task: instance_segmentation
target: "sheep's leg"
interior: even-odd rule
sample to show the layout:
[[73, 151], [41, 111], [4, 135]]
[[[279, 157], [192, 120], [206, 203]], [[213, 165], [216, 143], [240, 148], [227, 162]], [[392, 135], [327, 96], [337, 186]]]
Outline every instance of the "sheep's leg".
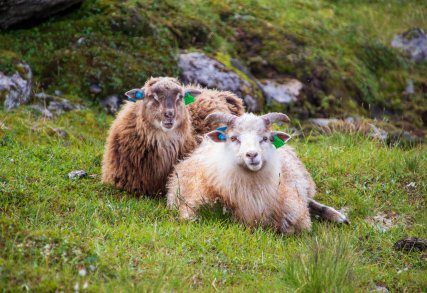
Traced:
[[172, 194], [170, 192], [168, 195], [168, 204], [170, 207], [174, 207], [178, 209], [181, 219], [191, 220], [195, 218], [199, 209], [202, 205], [209, 204], [207, 197], [206, 197], [192, 189], [186, 190], [186, 192], [182, 192], [182, 189]]
[[346, 216], [333, 208], [319, 203], [312, 199], [309, 199], [308, 207], [311, 215], [317, 215], [326, 220], [333, 222], [349, 224], [349, 222]]

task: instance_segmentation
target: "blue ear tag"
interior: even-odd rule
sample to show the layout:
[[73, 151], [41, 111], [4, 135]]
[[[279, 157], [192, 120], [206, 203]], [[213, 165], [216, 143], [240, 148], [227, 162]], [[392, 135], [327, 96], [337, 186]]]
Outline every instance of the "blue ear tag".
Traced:
[[144, 97], [144, 93], [140, 91], [137, 91], [135, 94], [135, 98], [139, 100], [143, 99]]
[[[222, 133], [218, 135], [218, 139], [222, 140], [220, 141], [225, 141], [226, 139], [224, 134]], [[220, 127], [216, 129], [218, 131], [225, 132], [227, 128], [225, 125], [224, 127]]]

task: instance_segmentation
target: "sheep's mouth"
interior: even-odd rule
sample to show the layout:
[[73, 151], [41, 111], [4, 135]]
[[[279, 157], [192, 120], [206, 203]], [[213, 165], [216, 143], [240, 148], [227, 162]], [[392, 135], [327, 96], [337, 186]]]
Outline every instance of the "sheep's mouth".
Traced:
[[166, 120], [161, 122], [161, 126], [166, 129], [169, 130], [173, 128], [175, 124], [175, 121], [173, 120]]
[[261, 161], [257, 160], [256, 161], [252, 161], [246, 162], [246, 167], [251, 171], [255, 172], [260, 170], [262, 166]]

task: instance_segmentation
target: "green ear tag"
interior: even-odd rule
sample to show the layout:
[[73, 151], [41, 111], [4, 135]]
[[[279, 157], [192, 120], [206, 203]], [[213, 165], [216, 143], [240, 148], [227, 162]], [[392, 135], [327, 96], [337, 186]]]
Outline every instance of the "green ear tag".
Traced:
[[194, 95], [193, 97], [190, 93], [186, 93], [184, 97], [184, 104], [187, 105], [192, 103], [196, 101], [195, 100]]
[[285, 145], [286, 143], [282, 140], [276, 135], [272, 138], [274, 138], [273, 144], [276, 148], [277, 149]]

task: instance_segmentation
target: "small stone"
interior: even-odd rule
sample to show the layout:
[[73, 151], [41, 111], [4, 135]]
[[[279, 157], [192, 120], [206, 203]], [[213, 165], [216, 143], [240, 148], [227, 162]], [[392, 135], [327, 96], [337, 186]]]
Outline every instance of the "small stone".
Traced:
[[416, 93], [415, 92], [414, 83], [412, 79], [410, 79], [407, 81], [407, 85], [405, 89], [404, 93], [408, 95], [412, 95]]
[[414, 189], [416, 188], [416, 183], [414, 182], [410, 182], [410, 183], [406, 185], [406, 187]]
[[79, 47], [85, 44], [86, 43], [86, 39], [84, 37], [80, 37], [77, 41], [76, 43], [77, 47]]
[[95, 271], [96, 267], [97, 266], [91, 265], [90, 264], [89, 268], [91, 271]]
[[309, 119], [310, 122], [315, 125], [319, 127], [327, 127], [332, 123], [334, 123], [338, 121], [338, 119], [334, 118], [312, 118], [314, 119]]
[[53, 118], [53, 113], [51, 112], [46, 108], [41, 105], [37, 104], [33, 105], [32, 105], [29, 107], [37, 111], [42, 114], [42, 116], [46, 118], [51, 119]]
[[384, 142], [386, 142], [388, 137], [388, 133], [384, 130], [375, 126], [376, 125], [370, 124], [369, 124], [371, 128], [372, 132], [370, 136], [371, 136], [371, 138]]
[[54, 128], [52, 129], [59, 137], [64, 138], [68, 137], [68, 133], [65, 131], [59, 128]]
[[385, 286], [377, 285], [376, 284], [375, 291], [376, 292], [380, 292], [387, 293], [389, 292], [387, 288]]
[[79, 271], [79, 276], [83, 277], [86, 276], [87, 272], [85, 268], [81, 268]]
[[55, 90], [54, 93], [56, 96], [62, 96], [63, 95], [62, 91], [58, 90]]
[[102, 92], [102, 88], [97, 84], [91, 84], [89, 90], [91, 93], [98, 94]]
[[77, 170], [70, 172], [68, 175], [69, 178], [72, 179], [79, 179], [87, 176], [87, 172], [83, 170]]

